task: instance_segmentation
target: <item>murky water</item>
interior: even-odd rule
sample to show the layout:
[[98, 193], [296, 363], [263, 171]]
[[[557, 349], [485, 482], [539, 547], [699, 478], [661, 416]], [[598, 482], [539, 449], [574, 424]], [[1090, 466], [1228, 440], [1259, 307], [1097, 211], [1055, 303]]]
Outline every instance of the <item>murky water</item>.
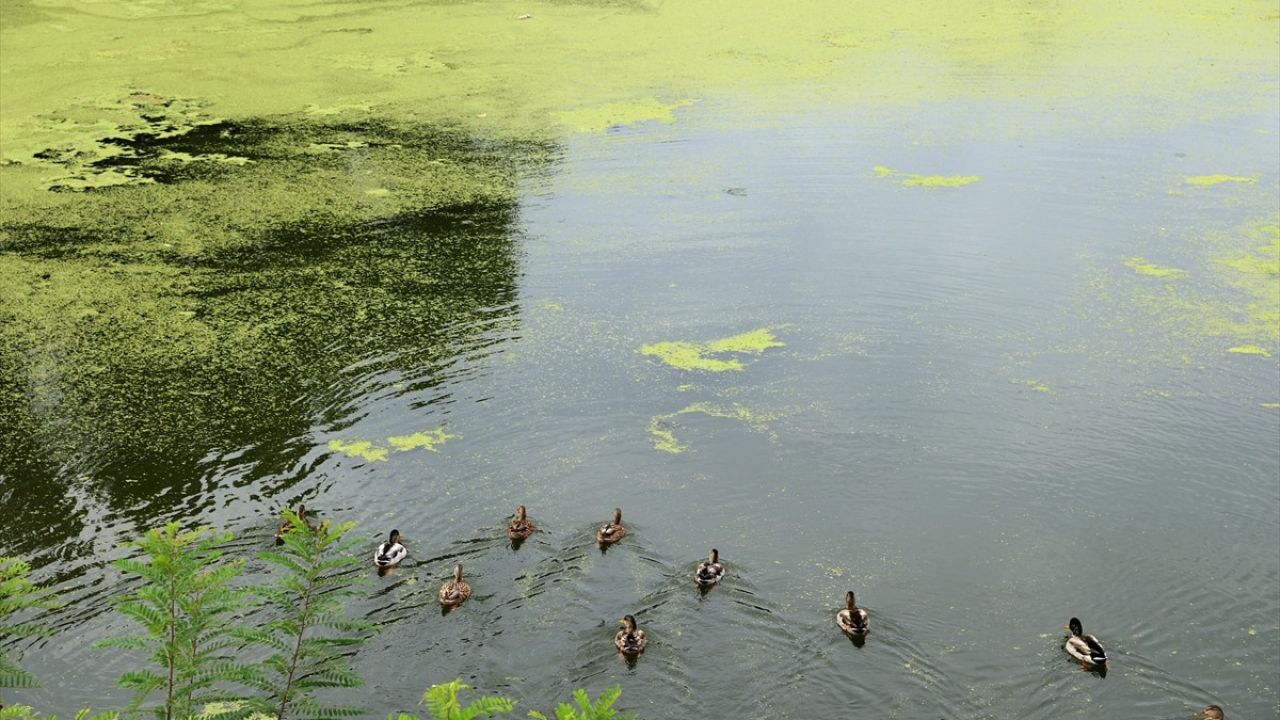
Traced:
[[[711, 99], [608, 131], [505, 138], [402, 115], [205, 117], [200, 107], [129, 90], [109, 107], [146, 120], [96, 154], [49, 154], [62, 175], [36, 205], [5, 201], [0, 350], [0, 554], [26, 558], [68, 604], [47, 618], [60, 632], [17, 648], [46, 686], [11, 697], [57, 714], [124, 704], [114, 679], [137, 661], [88, 647], [127, 626], [108, 606], [121, 587], [118, 543], [173, 518], [232, 530], [255, 575], [282, 508], [303, 501], [322, 517], [356, 521], [371, 550], [391, 526], [403, 531], [411, 556], [351, 609], [384, 626], [354, 661], [368, 685], [346, 697], [377, 716], [413, 707], [426, 685], [458, 678], [545, 711], [577, 689], [623, 685], [622, 707], [647, 718], [1184, 718], [1211, 701], [1246, 719], [1280, 715], [1280, 212], [1277, 114], [1204, 112], [1107, 128], [1041, 107], [962, 97], [878, 107], [821, 101], [763, 121], [738, 100]], [[1061, 650], [1062, 625], [1076, 615], [1114, 658], [1105, 677], [1081, 671]], [[456, 561], [464, 563], [476, 592], [462, 608], [442, 617], [433, 595]], [[610, 644], [617, 619], [630, 612], [649, 633], [650, 647], [633, 667]], [[855, 646], [832, 621], [850, 588], [872, 615], [872, 634]], [[724, 583], [702, 596], [690, 576], [712, 546], [729, 566]], [[514, 551], [502, 528], [521, 502], [541, 531]], [[621, 505], [630, 534], [603, 554], [592, 534]], [[1176, 101], [1195, 108], [1218, 99], [1194, 94]]]

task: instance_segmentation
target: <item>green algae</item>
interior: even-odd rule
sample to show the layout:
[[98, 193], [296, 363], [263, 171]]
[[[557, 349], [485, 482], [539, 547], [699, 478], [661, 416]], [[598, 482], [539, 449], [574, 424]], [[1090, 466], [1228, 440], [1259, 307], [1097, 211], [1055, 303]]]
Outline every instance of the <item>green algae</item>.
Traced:
[[1239, 354], [1259, 355], [1265, 357], [1271, 357], [1271, 352], [1265, 348], [1257, 345], [1247, 344], [1228, 348], [1227, 352]]
[[341, 453], [353, 458], [360, 458], [371, 462], [388, 460], [388, 448], [376, 446], [369, 440], [345, 441], [338, 439], [328, 441], [327, 447], [332, 451]]
[[682, 107], [692, 104], [692, 100], [687, 99], [669, 103], [664, 103], [654, 98], [642, 99], [581, 108], [554, 113], [554, 118], [559, 122], [584, 133], [599, 132], [618, 126], [631, 125], [647, 121], [654, 121], [669, 124], [676, 122], [675, 111]]
[[907, 187], [960, 187], [981, 181], [981, 176], [956, 176], [926, 175], [898, 172], [884, 166], [875, 166], [873, 170], [877, 176], [890, 179], [897, 184]]
[[739, 404], [719, 404], [700, 400], [674, 412], [655, 416], [651, 419], [648, 429], [654, 448], [660, 451], [675, 454], [683, 453], [688, 449], [687, 445], [679, 441], [671, 427], [671, 423], [680, 416], [699, 414], [709, 417], [736, 420], [752, 431], [767, 435], [772, 440], [777, 441], [777, 436], [769, 424], [779, 418], [778, 414], [761, 412]]
[[1187, 185], [1206, 187], [1226, 183], [1256, 184], [1259, 180], [1258, 176], [1235, 176], [1216, 174], [1214, 175], [1194, 176], [1186, 177], [1184, 181]]
[[1133, 257], [1125, 260], [1124, 264], [1135, 271], [1135, 273], [1161, 279], [1175, 279], [1185, 277], [1187, 272], [1181, 269], [1154, 264], [1141, 257]]
[[410, 435], [388, 437], [387, 441], [389, 445], [399, 451], [409, 451], [417, 448], [421, 448], [434, 452], [439, 452], [436, 447], [445, 443], [449, 440], [461, 437], [461, 435], [447, 433], [443, 427], [434, 430], [414, 433]]
[[683, 341], [670, 341], [643, 345], [640, 350], [642, 354], [656, 357], [670, 366], [685, 370], [698, 370], [714, 372], [739, 371], [744, 369], [743, 363], [737, 358], [722, 359], [708, 356], [731, 354], [762, 355], [767, 349], [786, 346], [777, 339], [769, 329], [764, 328], [700, 344]]
[[1280, 402], [1273, 403], [1260, 403], [1261, 407], [1268, 409], [1280, 409]]
[[1021, 384], [1029, 388], [1038, 392], [1050, 395], [1057, 395], [1056, 391], [1049, 385], [1041, 381], [1033, 379], [1029, 379], [1021, 382]]

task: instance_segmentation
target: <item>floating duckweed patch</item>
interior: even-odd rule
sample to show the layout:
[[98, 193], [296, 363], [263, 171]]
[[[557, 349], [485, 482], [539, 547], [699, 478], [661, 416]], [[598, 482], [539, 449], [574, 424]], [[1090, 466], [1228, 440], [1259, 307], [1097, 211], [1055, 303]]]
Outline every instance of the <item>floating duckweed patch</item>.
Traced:
[[680, 443], [676, 438], [673, 431], [666, 424], [666, 418], [671, 416], [657, 416], [652, 418], [649, 427], [649, 432], [652, 437], [655, 449], [672, 454], [683, 453], [688, 447]]
[[420, 448], [439, 453], [435, 446], [445, 444], [448, 440], [461, 437], [461, 435], [447, 433], [443, 427], [434, 430], [416, 433], [404, 436], [392, 436], [387, 439], [389, 445], [399, 451], [409, 451], [416, 448]]
[[614, 103], [591, 107], [587, 107], [555, 113], [556, 120], [581, 132], [600, 132], [615, 127], [635, 124], [647, 121], [656, 121], [668, 124], [675, 123], [675, 111], [694, 102], [688, 99], [670, 103], [663, 103], [653, 97], [640, 100]]
[[981, 181], [981, 176], [958, 176], [924, 175], [898, 172], [884, 166], [875, 166], [873, 169], [877, 176], [890, 179], [897, 184], [907, 187], [960, 187]]
[[1158, 265], [1140, 257], [1134, 257], [1125, 260], [1124, 264], [1139, 274], [1162, 279], [1174, 279], [1183, 277], [1187, 275], [1186, 271], [1181, 269]]
[[1266, 403], [1260, 403], [1261, 407], [1268, 409], [1280, 409], [1280, 402], [1270, 402]]
[[1257, 345], [1248, 344], [1229, 348], [1227, 352], [1239, 354], [1258, 355], [1265, 357], [1271, 357], [1271, 352], [1265, 348]]
[[655, 449], [674, 454], [686, 451], [688, 446], [678, 441], [670, 425], [679, 415], [700, 414], [710, 417], [737, 420], [753, 431], [768, 435], [771, 440], [777, 440], [777, 434], [770, 428], [769, 423], [777, 419], [779, 415], [760, 412], [738, 404], [722, 405], [704, 401], [691, 404], [675, 412], [656, 416], [650, 421], [649, 430]]
[[700, 344], [682, 341], [673, 341], [642, 345], [641, 354], [653, 356], [674, 367], [686, 370], [701, 370], [714, 372], [739, 371], [745, 367], [738, 358], [725, 358], [708, 357], [713, 355], [740, 354], [759, 355], [769, 348], [786, 346], [767, 329], [764, 328]]
[[1022, 384], [1031, 389], [1041, 393], [1052, 395], [1056, 395], [1056, 391], [1049, 385], [1039, 380], [1030, 379], [1022, 382]]
[[372, 441], [365, 440], [349, 441], [335, 439], [328, 442], [328, 447], [331, 451], [342, 453], [350, 457], [364, 459], [371, 462], [388, 460], [388, 448], [373, 445]]
[[1253, 184], [1257, 183], [1259, 178], [1256, 176], [1235, 176], [1216, 174], [1215, 175], [1193, 176], [1185, 178], [1185, 184], [1196, 186], [1209, 186], [1227, 183], [1236, 183]]

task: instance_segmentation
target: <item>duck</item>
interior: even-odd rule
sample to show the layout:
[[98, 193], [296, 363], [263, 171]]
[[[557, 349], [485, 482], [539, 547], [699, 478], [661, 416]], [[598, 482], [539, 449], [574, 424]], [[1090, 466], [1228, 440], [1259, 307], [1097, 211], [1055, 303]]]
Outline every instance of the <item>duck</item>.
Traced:
[[[291, 520], [286, 517], [282, 522], [275, 536], [277, 542], [282, 544], [285, 534], [295, 529]], [[316, 530], [315, 524], [308, 518], [304, 504], [300, 504], [295, 512], [296, 516], [300, 519], [309, 530]]]
[[1078, 618], [1072, 617], [1066, 627], [1072, 634], [1065, 639], [1064, 648], [1070, 655], [1078, 660], [1085, 666], [1098, 666], [1105, 665], [1108, 660], [1106, 653], [1101, 643], [1092, 635], [1083, 634], [1082, 625]]
[[716, 584], [723, 578], [725, 571], [725, 567], [719, 562], [718, 549], [712, 548], [706, 561], [700, 562], [695, 573], [695, 581], [699, 586], [708, 587]]
[[463, 569], [461, 564], [455, 564], [453, 578], [443, 583], [438, 593], [438, 600], [441, 605], [448, 607], [456, 607], [469, 598], [472, 592], [470, 584], [463, 579]]
[[616, 633], [614, 640], [614, 644], [621, 653], [628, 655], [635, 655], [644, 651], [647, 641], [645, 632], [639, 629], [635, 618], [631, 615], [627, 615], [619, 621], [623, 628]]
[[378, 546], [374, 554], [374, 565], [380, 568], [386, 568], [398, 564], [407, 554], [407, 550], [400, 540], [400, 532], [394, 528], [390, 533], [387, 541]]
[[836, 622], [842, 631], [851, 635], [864, 635], [869, 632], [869, 615], [864, 609], [857, 607], [855, 594], [852, 590], [846, 593], [845, 600], [846, 607], [837, 612]]
[[509, 538], [513, 540], [524, 540], [531, 536], [536, 527], [526, 519], [526, 509], [524, 505], [518, 505], [515, 512], [515, 517], [509, 524], [507, 530]]
[[1206, 720], [1225, 720], [1225, 714], [1223, 709], [1219, 706], [1215, 704], [1211, 704], [1203, 709], [1201, 712], [1201, 716]]
[[615, 543], [623, 537], [627, 531], [626, 527], [621, 524], [621, 508], [615, 508], [613, 512], [613, 521], [601, 526], [596, 535], [597, 542], [603, 545], [607, 545]]

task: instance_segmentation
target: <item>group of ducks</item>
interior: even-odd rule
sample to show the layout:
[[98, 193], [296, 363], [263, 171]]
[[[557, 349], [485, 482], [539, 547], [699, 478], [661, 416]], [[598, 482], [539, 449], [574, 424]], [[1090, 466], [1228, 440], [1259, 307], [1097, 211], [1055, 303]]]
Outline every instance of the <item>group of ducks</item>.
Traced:
[[[1108, 658], [1100, 641], [1093, 634], [1085, 634], [1080, 619], [1073, 617], [1065, 627], [1071, 633], [1065, 638], [1064, 649], [1086, 669], [1105, 669]], [[863, 637], [870, 631], [870, 618], [866, 610], [857, 606], [855, 593], [849, 590], [845, 597], [845, 607], [836, 613], [835, 624], [847, 635], [857, 640]], [[619, 621], [622, 627], [614, 636], [614, 645], [625, 657], [632, 658], [644, 651], [647, 641], [644, 630], [640, 629], [634, 616], [627, 615]], [[464, 578], [461, 564], [455, 564], [452, 578], [444, 582], [437, 594], [438, 603], [447, 608], [457, 607], [470, 597], [473, 589]], [[381, 543], [374, 552], [373, 563], [381, 572], [395, 566], [408, 555], [398, 530], [392, 529], [386, 542]], [[717, 548], [712, 548], [706, 560], [699, 563], [694, 573], [694, 583], [705, 591], [719, 583], [725, 574], [725, 566], [720, 562]], [[614, 508], [612, 521], [602, 524], [596, 533], [596, 541], [602, 549], [620, 541], [627, 533], [620, 508]], [[525, 505], [518, 505], [507, 529], [508, 537], [515, 543], [528, 539], [537, 529], [528, 519]], [[1200, 714], [1204, 720], [1225, 720], [1225, 713], [1219, 705], [1208, 705]], [[310, 530], [316, 527], [306, 515], [305, 506], [299, 505], [296, 515]], [[276, 534], [278, 542], [294, 527], [287, 519]]]

